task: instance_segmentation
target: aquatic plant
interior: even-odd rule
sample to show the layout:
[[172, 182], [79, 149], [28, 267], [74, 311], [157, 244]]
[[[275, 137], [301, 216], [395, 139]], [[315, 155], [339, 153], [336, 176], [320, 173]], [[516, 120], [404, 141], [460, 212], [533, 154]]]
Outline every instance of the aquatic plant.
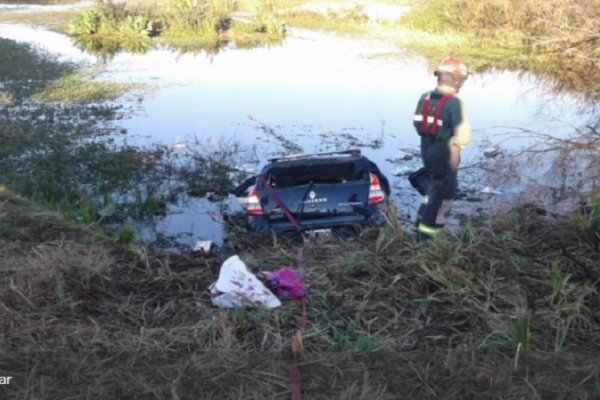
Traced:
[[98, 10], [94, 9], [84, 11], [73, 18], [69, 24], [67, 29], [68, 33], [73, 35], [92, 34], [96, 34], [99, 30], [101, 26], [103, 17]]
[[135, 228], [130, 225], [125, 225], [119, 229], [115, 235], [114, 242], [117, 244], [130, 244], [134, 243], [135, 239]]
[[[153, 46], [149, 37], [154, 37], [161, 42], [184, 50], [213, 49], [230, 40], [240, 41], [240, 46], [259, 45], [265, 40], [249, 36], [266, 34], [281, 38], [285, 33], [283, 26], [275, 17], [275, 13], [260, 12], [250, 25], [244, 22], [233, 22], [232, 14], [238, 5], [233, 0], [169, 0], [157, 8], [151, 8], [140, 5], [135, 7], [124, 3], [100, 2], [92, 9], [84, 12], [72, 20], [67, 31], [81, 47], [91, 52], [99, 52], [109, 56], [120, 50], [142, 52]], [[236, 29], [246, 33], [245, 35], [236, 34]]]
[[113, 100], [132, 89], [136, 85], [126, 84], [122, 84], [92, 80], [91, 77], [80, 73], [72, 73], [54, 81], [42, 90], [32, 96], [32, 100], [39, 102], [85, 103], [86, 102], [96, 102], [109, 100]]
[[119, 25], [119, 32], [120, 32], [126, 35], [139, 36], [148, 36], [150, 32], [148, 28], [149, 20], [143, 16], [139, 15], [128, 15]]
[[248, 161], [252, 155], [250, 149], [244, 148], [235, 138], [229, 139], [222, 139], [208, 146], [197, 138], [192, 138], [182, 155], [183, 160], [177, 169], [177, 173], [185, 191], [190, 195], [196, 197], [202, 197], [210, 193], [214, 196], [221, 197], [225, 196], [233, 190], [235, 186], [247, 178], [247, 173], [240, 166]]
[[0, 53], [4, 55], [0, 64], [0, 79], [2, 82], [2, 98], [7, 102], [17, 105], [28, 99], [35, 93], [42, 91], [56, 80], [73, 72], [76, 68], [73, 64], [59, 62], [53, 57], [34, 50], [32, 46], [7, 39], [0, 38]]
[[574, 218], [577, 223], [580, 232], [583, 238], [584, 238], [592, 244], [596, 250], [600, 248], [600, 195], [598, 192], [594, 192], [591, 196], [591, 200], [589, 205], [584, 204], [581, 208], [574, 216]]

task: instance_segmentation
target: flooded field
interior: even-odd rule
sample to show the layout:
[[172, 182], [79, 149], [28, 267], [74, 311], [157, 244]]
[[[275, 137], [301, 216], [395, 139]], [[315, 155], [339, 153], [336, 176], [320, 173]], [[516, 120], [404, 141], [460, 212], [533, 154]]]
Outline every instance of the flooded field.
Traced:
[[[61, 60], [78, 63], [84, 70], [93, 71], [97, 80], [144, 84], [145, 90], [131, 92], [119, 99], [124, 111], [115, 122], [115, 139], [142, 146], [157, 144], [169, 146], [176, 152], [195, 151], [211, 152], [233, 143], [246, 150], [236, 161], [240, 170], [253, 174], [270, 157], [301, 152], [308, 153], [358, 148], [379, 165], [392, 183], [394, 201], [400, 217], [410, 219], [419, 199], [406, 180], [406, 173], [419, 167], [418, 148], [419, 139], [412, 126], [414, 108], [419, 95], [435, 87], [435, 79], [425, 60], [407, 55], [397, 48], [376, 42], [346, 38], [324, 33], [290, 29], [282, 46], [250, 49], [224, 48], [216, 54], [174, 52], [166, 48], [155, 49], [142, 54], [119, 53], [109, 58], [84, 53], [65, 36], [29, 26], [1, 24], [0, 37], [31, 43], [41, 51]], [[479, 200], [489, 200], [493, 203], [509, 197], [480, 193], [489, 189], [498, 193], [523, 194], [527, 182], [511, 180], [505, 169], [509, 156], [542, 140], [536, 133], [567, 139], [579, 127], [589, 124], [594, 114], [578, 95], [557, 95], [543, 78], [520, 72], [490, 71], [472, 74], [461, 92], [473, 130], [473, 144], [462, 153], [461, 189], [468, 191]], [[198, 240], [223, 241], [222, 213], [225, 208], [239, 210], [232, 198], [225, 205], [202, 198], [186, 197], [168, 206], [167, 214], [144, 228], [144, 238], [149, 241], [158, 235], [177, 236], [180, 242], [189, 245]], [[457, 212], [467, 212], [476, 207], [486, 207], [490, 201], [457, 202]], [[484, 149], [498, 148], [500, 155], [490, 158], [483, 156]], [[528, 169], [528, 179], [539, 180], [541, 175]], [[516, 172], [527, 167], [513, 162]], [[406, 153], [415, 156], [410, 160], [404, 160]]]

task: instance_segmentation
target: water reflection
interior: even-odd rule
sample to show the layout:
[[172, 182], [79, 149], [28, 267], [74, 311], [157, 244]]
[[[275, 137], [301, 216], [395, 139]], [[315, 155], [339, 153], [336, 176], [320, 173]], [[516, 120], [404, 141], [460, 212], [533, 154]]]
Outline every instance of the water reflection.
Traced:
[[101, 58], [105, 62], [119, 52], [124, 51], [143, 54], [151, 48], [151, 41], [146, 37], [134, 37], [123, 43], [121, 41], [111, 37], [107, 38], [101, 38], [91, 35], [82, 35], [75, 37], [73, 41], [78, 48], [85, 52]]
[[167, 45], [155, 44], [148, 36], [133, 35], [125, 40], [115, 37], [100, 37], [93, 35], [79, 35], [74, 38], [73, 42], [81, 51], [94, 56], [106, 63], [116, 55], [122, 52], [126, 52], [138, 54], [144, 54], [153, 49], [160, 48], [165, 48], [175, 54], [189, 53], [192, 54], [215, 55], [226, 49], [250, 49], [256, 47], [264, 47], [269, 48], [283, 44], [283, 39], [257, 35], [255, 38], [238, 41], [221, 38], [209, 41], [203, 40], [181, 40], [183, 41], [170, 40], [175, 43]]
[[[120, 124], [127, 130], [129, 143], [141, 145], [156, 143], [181, 146], [207, 146], [224, 138], [234, 138], [241, 145], [253, 149], [259, 162], [274, 156], [296, 152], [318, 152], [360, 147], [391, 179], [400, 214], [415, 212], [416, 195], [398, 170], [403, 149], [417, 149], [419, 140], [412, 125], [414, 108], [419, 94], [435, 87], [435, 79], [422, 59], [408, 58], [401, 50], [384, 44], [301, 30], [290, 30], [283, 45], [272, 48], [236, 49], [228, 46], [217, 53], [181, 53], [162, 48], [150, 50], [143, 54], [117, 53], [103, 64], [98, 79], [126, 82], [139, 82], [151, 84], [154, 89], [139, 100], [139, 112], [127, 114]], [[495, 170], [501, 167], [481, 155], [486, 147], [497, 146], [506, 154], [532, 144], [533, 136], [514, 134], [526, 129], [563, 139], [573, 132], [573, 128], [589, 124], [594, 113], [577, 94], [555, 93], [543, 79], [528, 73], [492, 70], [471, 77], [459, 95], [467, 106], [474, 133], [474, 142], [462, 155], [462, 184], [477, 190], [497, 183], [486, 175], [470, 173], [475, 165]], [[199, 224], [201, 213], [179, 205], [176, 212], [161, 222], [165, 232], [187, 232], [196, 239], [214, 239], [220, 235], [219, 223], [208, 229], [210, 218]], [[35, 45], [51, 52], [90, 60], [90, 56], [78, 54], [73, 46], [59, 50], [36, 35]], [[101, 59], [92, 57], [92, 63], [102, 63]], [[0, 29], [0, 35], [7, 35], [6, 27]]]

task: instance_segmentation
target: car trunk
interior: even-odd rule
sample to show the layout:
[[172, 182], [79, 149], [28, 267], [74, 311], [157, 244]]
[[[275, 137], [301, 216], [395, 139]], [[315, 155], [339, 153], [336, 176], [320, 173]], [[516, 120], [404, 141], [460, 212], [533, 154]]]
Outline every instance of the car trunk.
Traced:
[[[281, 201], [299, 222], [323, 218], [341, 217], [345, 215], [362, 215], [361, 211], [366, 206], [369, 193], [369, 183], [368, 174], [357, 174], [351, 161], [339, 162], [330, 162], [324, 163], [295, 165], [288, 163], [280, 168], [276, 166], [270, 169], [266, 175], [269, 184]], [[264, 185], [259, 185], [258, 190], [263, 211], [271, 220], [286, 219], [278, 201], [275, 200]]]

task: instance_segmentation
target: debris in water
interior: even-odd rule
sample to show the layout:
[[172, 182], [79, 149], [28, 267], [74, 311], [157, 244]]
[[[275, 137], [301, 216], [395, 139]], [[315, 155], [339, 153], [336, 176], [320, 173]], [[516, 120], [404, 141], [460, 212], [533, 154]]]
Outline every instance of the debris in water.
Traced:
[[406, 176], [411, 174], [416, 170], [410, 165], [403, 165], [398, 167], [397, 167], [392, 171], [392, 175], [397, 176]]
[[206, 254], [210, 253], [211, 250], [213, 246], [213, 242], [209, 240], [200, 240], [198, 241], [197, 241], [193, 249], [194, 252], [198, 252]]
[[485, 157], [491, 158], [495, 157], [500, 154], [500, 149], [497, 147], [489, 147], [484, 150], [483, 153]]
[[481, 193], [489, 194], [504, 195], [506, 192], [505, 188], [499, 187], [495, 189], [489, 186], [485, 186], [481, 191]]

